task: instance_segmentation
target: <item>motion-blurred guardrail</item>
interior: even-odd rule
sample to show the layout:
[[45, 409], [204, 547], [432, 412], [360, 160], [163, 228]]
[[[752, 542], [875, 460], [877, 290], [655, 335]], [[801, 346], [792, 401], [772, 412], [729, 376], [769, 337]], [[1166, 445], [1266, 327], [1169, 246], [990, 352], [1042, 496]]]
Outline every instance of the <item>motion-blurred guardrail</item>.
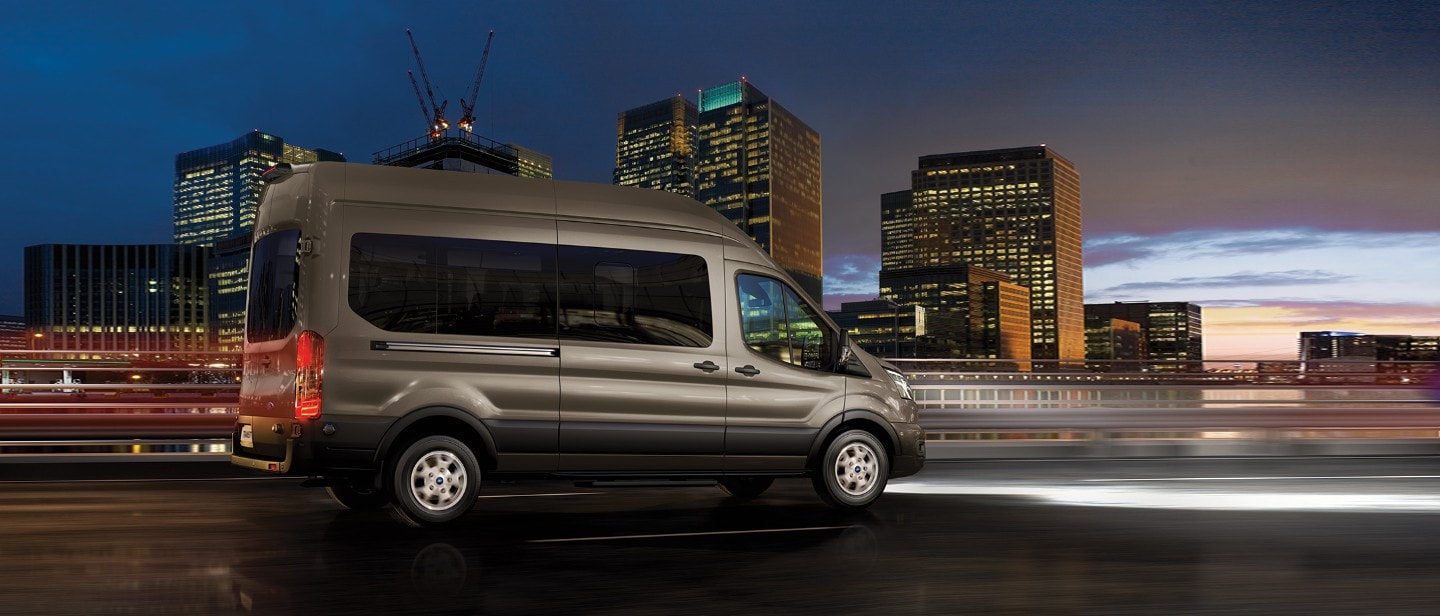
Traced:
[[[1066, 362], [971, 360], [892, 360], [908, 374], [921, 408], [931, 459], [1000, 457], [1440, 454], [1440, 413], [1432, 388], [1440, 366], [1437, 362], [1257, 362]], [[227, 454], [238, 396], [238, 355], [178, 354], [124, 360], [34, 353], [17, 362], [8, 350], [0, 360], [5, 382], [0, 387], [0, 459], [42, 456], [67, 459], [107, 456], [198, 454], [219, 458]]]
[[239, 356], [232, 353], [187, 352], [143, 353], [0, 350], [0, 460], [50, 459], [54, 460], [220, 458], [227, 454], [238, 401]]
[[989, 360], [892, 360], [908, 374], [920, 403], [932, 458], [1105, 456], [1352, 455], [1440, 454], [1440, 404], [1435, 399], [1440, 362], [1355, 360], [1240, 362], [1031, 362], [1016, 369], [1018, 363]]

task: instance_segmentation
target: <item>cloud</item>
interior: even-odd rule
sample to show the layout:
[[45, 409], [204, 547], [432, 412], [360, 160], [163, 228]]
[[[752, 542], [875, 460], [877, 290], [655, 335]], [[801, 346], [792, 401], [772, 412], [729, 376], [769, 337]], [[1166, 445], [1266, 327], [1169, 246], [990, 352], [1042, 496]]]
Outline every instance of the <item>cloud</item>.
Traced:
[[1349, 251], [1373, 249], [1432, 248], [1440, 244], [1440, 232], [1341, 232], [1301, 227], [1238, 231], [1226, 229], [1196, 229], [1155, 235], [1115, 234], [1090, 238], [1085, 241], [1085, 261], [1089, 268], [1154, 258], [1178, 258], [1211, 259], [1269, 254], [1302, 250], [1325, 251]]
[[1244, 271], [1226, 275], [1206, 277], [1184, 277], [1166, 281], [1146, 281], [1126, 283], [1098, 290], [1097, 295], [1142, 295], [1146, 292], [1196, 288], [1314, 285], [1340, 284], [1353, 280], [1355, 277], [1322, 270], [1289, 270], [1272, 272], [1256, 272]]
[[824, 286], [828, 304], [837, 303], [833, 300], [854, 301], [874, 298], [878, 293], [878, 283], [879, 259], [878, 255], [835, 255], [825, 259]]

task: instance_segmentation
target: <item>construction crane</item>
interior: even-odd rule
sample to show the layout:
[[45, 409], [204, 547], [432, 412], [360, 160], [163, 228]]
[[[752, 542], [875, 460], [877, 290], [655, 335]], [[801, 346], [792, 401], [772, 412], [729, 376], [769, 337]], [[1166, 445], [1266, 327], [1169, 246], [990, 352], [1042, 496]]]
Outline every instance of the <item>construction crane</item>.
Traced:
[[490, 30], [469, 96], [469, 102], [464, 98], [459, 99], [463, 114], [457, 123], [461, 130], [467, 133], [472, 132], [474, 121], [474, 111], [478, 98], [478, 91], [484, 74], [494, 35], [494, 30]]
[[[406, 28], [406, 33], [411, 45], [422, 79], [432, 112], [426, 114], [427, 123], [430, 131], [430, 136], [432, 140], [440, 138], [450, 125], [444, 116], [448, 100], [443, 100], [437, 105], [432, 87], [421, 54], [410, 30]], [[425, 101], [421, 100], [422, 112], [425, 108]], [[411, 73], [412, 86], [415, 84], [413, 74]], [[417, 98], [419, 95], [419, 88], [416, 84]]]
[[429, 128], [429, 133], [432, 140], [438, 138], [438, 126], [431, 117], [429, 108], [427, 107], [426, 102], [412, 71], [406, 71], [410, 79], [424, 118]]

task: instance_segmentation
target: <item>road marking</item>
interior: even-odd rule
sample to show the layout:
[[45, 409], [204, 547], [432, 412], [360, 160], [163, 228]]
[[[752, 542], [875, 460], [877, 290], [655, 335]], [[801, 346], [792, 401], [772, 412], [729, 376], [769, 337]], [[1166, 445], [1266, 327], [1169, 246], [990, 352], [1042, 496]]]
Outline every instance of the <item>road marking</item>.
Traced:
[[596, 495], [605, 494], [602, 492], [567, 492], [565, 493], [548, 493], [526, 494], [508, 494], [482, 495], [477, 498], [484, 499], [520, 498], [525, 497], [553, 497], [566, 496], [589, 495]]
[[842, 526], [826, 526], [791, 528], [699, 532], [625, 535], [531, 540], [527, 543], [552, 543], [598, 541], [688, 537], [734, 535], [791, 532], [809, 532], [825, 530], [837, 530], [857, 527], [854, 525], [844, 525]]
[[1336, 480], [1359, 479], [1440, 479], [1440, 475], [1373, 475], [1369, 476], [1261, 476], [1239, 477], [1185, 477], [1163, 478], [1112, 478], [1080, 479], [1081, 482], [1107, 483], [1126, 482], [1176, 482], [1199, 481], [1264, 481], [1287, 480]]

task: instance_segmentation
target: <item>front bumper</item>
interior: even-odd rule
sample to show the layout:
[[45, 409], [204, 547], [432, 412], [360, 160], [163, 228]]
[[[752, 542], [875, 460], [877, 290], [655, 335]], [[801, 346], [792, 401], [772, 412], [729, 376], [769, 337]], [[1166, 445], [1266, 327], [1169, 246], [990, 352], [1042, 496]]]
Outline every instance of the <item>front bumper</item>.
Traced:
[[917, 424], [893, 424], [896, 431], [898, 443], [898, 450], [892, 461], [890, 473], [890, 478], [906, 477], [917, 473], [923, 468], [926, 459], [925, 442], [926, 437], [924, 429]]

